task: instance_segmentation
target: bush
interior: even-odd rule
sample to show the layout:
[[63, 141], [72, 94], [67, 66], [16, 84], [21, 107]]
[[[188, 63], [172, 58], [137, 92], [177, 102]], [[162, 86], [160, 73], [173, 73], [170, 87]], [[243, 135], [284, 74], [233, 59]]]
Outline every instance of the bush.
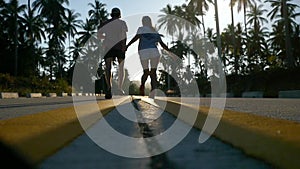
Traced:
[[278, 92], [284, 90], [300, 90], [300, 78], [296, 78], [299, 76], [300, 72], [300, 68], [298, 67], [299, 68], [289, 69], [281, 69], [283, 68], [273, 69], [269, 70], [255, 73], [248, 75], [230, 75], [226, 77], [227, 83], [227, 89], [229, 92], [233, 92], [235, 96], [241, 96], [241, 93], [245, 91], [263, 91], [264, 93], [264, 97], [278, 97]]
[[9, 92], [18, 92], [20, 96], [26, 96], [27, 93], [32, 93], [30, 92], [39, 93], [43, 93], [41, 94], [45, 95], [48, 93], [56, 93], [58, 94], [63, 92], [67, 93], [71, 93], [72, 91], [71, 87], [66, 80], [62, 79], [59, 79], [54, 81], [50, 81], [48, 77], [19, 77], [15, 77], [11, 76], [8, 74], [0, 74], [0, 91]]

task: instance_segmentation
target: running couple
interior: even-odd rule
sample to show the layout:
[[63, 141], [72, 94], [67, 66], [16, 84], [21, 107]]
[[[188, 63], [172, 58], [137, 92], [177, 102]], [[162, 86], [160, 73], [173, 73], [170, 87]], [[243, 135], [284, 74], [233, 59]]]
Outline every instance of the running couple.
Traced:
[[144, 91], [145, 89], [145, 83], [149, 75], [151, 79], [151, 91], [149, 97], [154, 98], [155, 94], [155, 90], [157, 87], [157, 73], [156, 75], [157, 68], [160, 58], [160, 53], [157, 46], [158, 42], [162, 48], [169, 51], [167, 45], [162, 41], [161, 36], [155, 29], [152, 25], [151, 17], [145, 15], [142, 19], [142, 26], [138, 28], [137, 32], [130, 42], [126, 45], [126, 40], [127, 36], [126, 33], [128, 29], [125, 21], [121, 20], [121, 13], [119, 8], [113, 8], [111, 12], [111, 19], [103, 23], [98, 31], [98, 38], [104, 39], [103, 44], [106, 53], [104, 57], [105, 61], [106, 69], [106, 76], [107, 91], [105, 95], [106, 99], [112, 99], [112, 77], [111, 70], [112, 62], [117, 58], [119, 66], [118, 77], [118, 94], [124, 94], [122, 87], [124, 80], [124, 67], [125, 53], [128, 47], [139, 39], [138, 52], [140, 57], [140, 61], [143, 69], [143, 74], [141, 78], [140, 95], [145, 95]]

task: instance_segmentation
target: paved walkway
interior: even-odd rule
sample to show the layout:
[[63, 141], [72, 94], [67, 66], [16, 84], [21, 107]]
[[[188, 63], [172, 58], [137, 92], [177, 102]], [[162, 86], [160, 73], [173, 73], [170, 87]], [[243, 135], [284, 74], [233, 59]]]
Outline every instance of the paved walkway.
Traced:
[[[245, 112], [268, 117], [277, 118], [300, 122], [300, 99], [290, 99], [268, 98], [226, 98], [226, 102], [225, 109], [237, 111], [241, 112]], [[8, 99], [0, 99], [0, 120], [18, 117], [20, 116], [42, 112], [60, 108], [68, 107], [73, 106], [73, 102], [72, 97], [57, 97], [55, 98], [30, 98]], [[209, 107], [210, 105], [211, 98], [198, 98], [200, 99], [191, 98], [192, 102], [200, 102], [200, 105]], [[100, 101], [104, 99], [104, 96], [96, 97], [96, 100]], [[170, 97], [169, 100], [179, 100], [179, 98], [173, 97], [175, 98]], [[83, 97], [84, 98], [90, 98], [88, 97]]]
[[[230, 110], [238, 111], [239, 112], [243, 112], [269, 117], [283, 119], [300, 122], [300, 99], [290, 99], [270, 98], [226, 98], [226, 104], [225, 109]], [[200, 101], [201, 105], [205, 106], [209, 106], [210, 99], [208, 98], [200, 98]]]
[[[68, 168], [77, 169], [83, 169], [87, 168], [92, 169], [100, 169], [98, 168], [113, 169], [119, 168], [126, 169], [196, 169], [203, 168], [208, 169], [212, 168], [233, 169], [247, 168], [251, 169], [255, 168], [258, 169], [271, 168], [271, 166], [257, 159], [249, 157], [239, 150], [214, 138], [210, 138], [207, 142], [200, 144], [198, 142], [200, 131], [196, 129], [192, 129], [189, 133], [176, 147], [165, 153], [155, 156], [147, 158], [128, 158], [115, 155], [106, 151], [100, 147], [89, 138], [87, 134], [84, 134], [69, 145], [52, 156], [43, 162], [40, 166], [41, 169], [64, 169]], [[114, 129], [123, 134], [132, 137], [143, 137], [145, 138], [160, 134], [169, 128], [176, 119], [171, 115], [169, 113], [163, 112], [157, 120], [157, 114], [160, 114], [160, 110], [153, 106], [139, 100], [137, 103], [140, 111], [130, 112], [147, 122], [152, 121], [152, 122], [146, 124], [140, 123], [135, 123], [123, 117], [117, 109], [115, 109], [104, 117]], [[153, 151], [159, 145], [145, 144], [145, 146], [136, 146], [137, 151]], [[89, 130], [100, 130], [96, 124]], [[117, 142], [117, 144], [122, 144], [122, 140], [110, 140], [113, 142]], [[179, 125], [186, 126], [186, 124], [182, 123]], [[131, 107], [130, 102], [126, 106]], [[102, 137], [106, 136], [98, 136]]]
[[[85, 134], [74, 110], [72, 98], [68, 98], [16, 99], [0, 100], [1, 119], [0, 124], [0, 140], [8, 143], [22, 153], [35, 164], [41, 164], [40, 168], [58, 167], [66, 163], [65, 168], [77, 164], [74, 168], [81, 163], [88, 167], [94, 165], [99, 168], [113, 168], [117, 166], [132, 168], [158, 168], [162, 166], [166, 168], [248, 168], [269, 168], [270, 166], [261, 161], [254, 160], [240, 151], [218, 140], [219, 139], [232, 145], [255, 157], [261, 158], [275, 165], [288, 168], [300, 168], [298, 158], [300, 154], [299, 135], [300, 130], [299, 115], [299, 99], [252, 99], [232, 98], [226, 99], [226, 107], [219, 125], [214, 134], [218, 139], [211, 138], [203, 144], [198, 144], [199, 130], [193, 128], [190, 133], [178, 146], [164, 154], [151, 158], [133, 159], [116, 156], [100, 148]], [[170, 126], [174, 120], [174, 117], [164, 112], [161, 117], [152, 126], [129, 122], [115, 110], [109, 113], [117, 105], [130, 97], [116, 98], [115, 103], [111, 100], [103, 100], [103, 96], [98, 98], [80, 97], [77, 103], [85, 112], [80, 115], [88, 122], [87, 127], [100, 119], [99, 113], [96, 109], [100, 108], [102, 114], [109, 114], [104, 118], [119, 132], [132, 137], [147, 137], [159, 134]], [[207, 116], [208, 108], [210, 104], [210, 98], [190, 98], [190, 102], [199, 102], [205, 108], [193, 107], [193, 109], [199, 111], [198, 117], [194, 126], [201, 129]], [[140, 102], [142, 113], [131, 111], [131, 117], [144, 119], [149, 113], [157, 112], [153, 107], [143, 108], [144, 103]], [[176, 116], [176, 112], [181, 108], [180, 103], [169, 102], [165, 110]], [[147, 143], [131, 148], [147, 152], [152, 152], [151, 147]], [[66, 147], [49, 158], [52, 153], [62, 147]], [[68, 146], [65, 146], [79, 136], [81, 136]], [[16, 164], [2, 159], [4, 163]], [[167, 98], [175, 101], [179, 98]], [[101, 124], [97, 122], [94, 126]], [[92, 127], [89, 131], [96, 128]]]
[[[69, 107], [73, 106], [73, 100], [71, 96], [67, 96], [69, 97], [53, 97], [33, 98], [29, 98], [7, 99], [0, 99], [0, 120], [8, 119], [26, 115], [38, 113], [61, 108]], [[82, 102], [87, 102], [93, 100], [93, 98], [92, 97], [88, 97], [82, 96], [83, 99]], [[94, 98], [99, 101], [104, 99], [103, 95], [98, 97]]]

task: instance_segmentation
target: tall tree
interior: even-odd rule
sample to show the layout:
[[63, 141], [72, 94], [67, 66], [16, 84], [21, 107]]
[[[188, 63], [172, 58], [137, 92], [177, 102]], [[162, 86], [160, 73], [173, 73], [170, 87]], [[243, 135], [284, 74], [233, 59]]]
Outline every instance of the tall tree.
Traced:
[[[64, 43], [67, 37], [67, 33], [65, 29], [66, 8], [63, 6], [69, 4], [69, 0], [37, 0], [33, 2], [33, 7], [38, 9], [38, 10], [48, 26], [46, 30], [47, 33], [49, 38], [48, 47], [49, 52], [46, 53], [48, 53], [47, 57], [53, 57], [56, 62], [54, 63], [57, 65], [49, 65], [50, 67], [54, 66], [54, 70], [53, 68], [49, 69], [52, 70], [58, 71], [58, 73], [54, 72], [56, 75], [57, 73], [61, 79], [63, 75], [63, 64], [64, 64], [66, 60], [62, 50], [64, 49]], [[53, 72], [50, 72], [52, 76]], [[56, 66], [57, 69], [55, 69]]]
[[[242, 9], [243, 7], [244, 21], [244, 26], [245, 32], [247, 35], [247, 18], [246, 20], [247, 16], [246, 18], [247, 14], [247, 8], [250, 7], [251, 4], [255, 3], [255, 0], [232, 0], [233, 5], [235, 5], [237, 3], [238, 6], [237, 7], [239, 13]], [[259, 0], [258, 0], [259, 2], [261, 1]]]
[[295, 66], [295, 59], [293, 55], [292, 48], [293, 48], [291, 42], [291, 36], [297, 25], [295, 21], [295, 18], [300, 15], [300, 13], [296, 13], [296, 8], [299, 8], [299, 5], [291, 3], [291, 0], [266, 0], [266, 2], [270, 2], [272, 9], [268, 14], [271, 20], [272, 20], [276, 19], [275, 24], [281, 25], [285, 26], [283, 28], [285, 43], [285, 48], [281, 50], [285, 51], [285, 57], [289, 68]]
[[21, 18], [20, 13], [24, 11], [26, 8], [26, 6], [24, 5], [19, 5], [19, 4], [18, 0], [11, 0], [7, 3], [4, 14], [6, 15], [6, 21], [8, 29], [8, 36], [12, 39], [14, 54], [14, 64], [15, 62], [14, 69], [14, 75], [17, 76], [18, 74], [18, 56], [18, 45], [19, 32], [18, 34], [20, 22]]
[[92, 3], [87, 4], [92, 8], [92, 9], [88, 11], [88, 12], [90, 19], [96, 27], [100, 26], [101, 22], [102, 22], [108, 18], [108, 13], [106, 9], [105, 8], [106, 4], [99, 2], [99, 0], [95, 0], [94, 4]]
[[206, 30], [204, 22], [204, 18], [205, 12], [209, 10], [209, 4], [207, 3], [213, 3], [212, 0], [190, 0], [188, 4], [189, 7], [191, 8], [195, 8], [196, 15], [200, 15], [201, 16], [201, 20], [203, 32], [203, 36], [206, 37], [206, 32], [205, 32]]
[[248, 20], [247, 24], [248, 24], [252, 27], [249, 32], [248, 44], [248, 52], [247, 54], [249, 58], [248, 57], [248, 62], [250, 69], [250, 70], [254, 70], [253, 68], [260, 64], [260, 66], [257, 70], [263, 70], [266, 65], [263, 64], [263, 61], [266, 61], [268, 56], [268, 51], [267, 53], [268, 47], [266, 41], [266, 37], [270, 34], [266, 31], [267, 29], [268, 28], [261, 26], [268, 23], [268, 21], [265, 17], [264, 13], [268, 11], [267, 10], [263, 8], [262, 4], [257, 6], [257, 4], [255, 4], [250, 6], [250, 10], [247, 14]]
[[258, 27], [260, 24], [261, 26], [268, 23], [268, 21], [264, 14], [265, 13], [268, 11], [262, 7], [264, 6], [261, 4], [257, 6], [257, 4], [253, 4], [255, 5], [251, 5], [249, 12], [248, 14], [247, 12], [247, 17], [248, 19], [247, 24], [250, 24], [251, 26]]
[[[73, 38], [74, 40], [74, 37], [77, 33], [77, 28], [78, 28], [82, 25], [79, 25], [83, 22], [79, 19], [77, 19], [81, 16], [80, 15], [79, 13], [75, 13], [75, 11], [73, 10], [67, 9], [66, 23], [65, 28], [65, 29], [68, 33], [69, 49], [70, 47], [70, 43]], [[70, 48], [69, 51], [70, 53]]]
[[43, 39], [46, 39], [44, 31], [45, 27], [45, 24], [40, 16], [36, 14], [36, 10], [35, 12], [31, 7], [30, 0], [28, 2], [27, 8], [27, 12], [24, 12], [23, 17], [21, 20], [22, 23], [20, 27], [20, 34], [23, 35], [22, 39], [22, 46], [25, 47], [24, 51], [22, 52], [23, 56], [22, 54], [23, 60], [21, 57], [23, 64], [27, 64], [26, 67], [23, 67], [22, 75], [28, 76], [29, 75], [37, 75], [39, 71], [38, 69], [39, 61], [40, 61], [39, 46]]
[[161, 12], [164, 14], [159, 15], [158, 24], [159, 24], [158, 27], [159, 30], [163, 28], [166, 32], [167, 33], [173, 38], [174, 34], [178, 31], [178, 27], [180, 27], [180, 25], [178, 21], [178, 18], [174, 16], [176, 15], [175, 10], [173, 10], [171, 5], [169, 3], [166, 7], [161, 10]]

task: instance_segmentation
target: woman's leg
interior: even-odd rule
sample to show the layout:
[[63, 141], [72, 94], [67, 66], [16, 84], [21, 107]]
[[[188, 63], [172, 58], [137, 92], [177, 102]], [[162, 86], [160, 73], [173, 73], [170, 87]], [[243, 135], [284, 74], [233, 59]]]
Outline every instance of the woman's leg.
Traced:
[[145, 84], [146, 81], [150, 73], [149, 68], [149, 60], [141, 60], [141, 62], [143, 69], [143, 74], [141, 78], [140, 94], [144, 96]]
[[157, 88], [157, 73], [156, 75], [157, 67], [159, 62], [159, 58], [154, 58], [150, 60], [151, 69], [150, 71], [151, 85], [151, 89], [152, 87], [151, 91]]
[[141, 62], [143, 70], [143, 74], [141, 80], [141, 85], [144, 86], [147, 79], [149, 75], [149, 60], [141, 60]]

